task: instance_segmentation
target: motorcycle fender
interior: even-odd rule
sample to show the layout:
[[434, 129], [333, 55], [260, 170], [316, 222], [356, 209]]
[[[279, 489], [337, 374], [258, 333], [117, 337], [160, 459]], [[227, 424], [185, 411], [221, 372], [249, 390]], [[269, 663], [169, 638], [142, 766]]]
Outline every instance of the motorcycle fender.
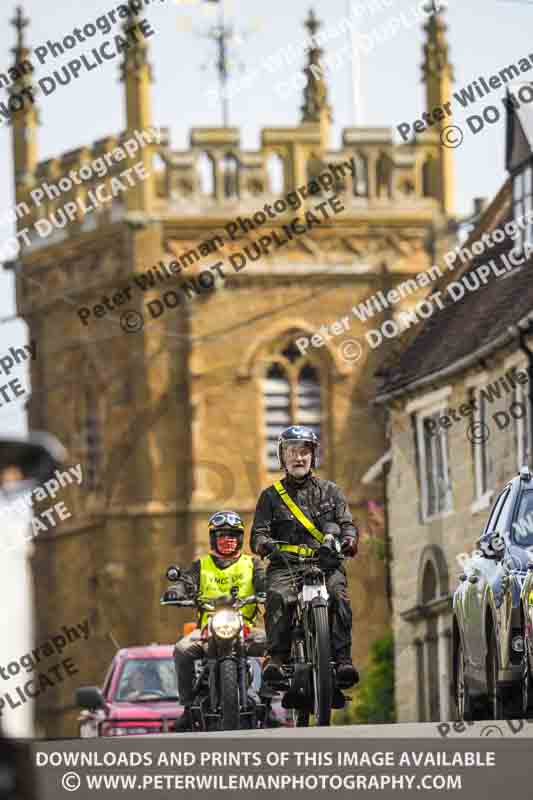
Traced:
[[308, 602], [313, 602], [317, 598], [322, 598], [327, 603], [329, 595], [325, 586], [324, 585], [314, 586], [310, 586], [304, 585], [300, 594], [301, 600], [304, 604]]

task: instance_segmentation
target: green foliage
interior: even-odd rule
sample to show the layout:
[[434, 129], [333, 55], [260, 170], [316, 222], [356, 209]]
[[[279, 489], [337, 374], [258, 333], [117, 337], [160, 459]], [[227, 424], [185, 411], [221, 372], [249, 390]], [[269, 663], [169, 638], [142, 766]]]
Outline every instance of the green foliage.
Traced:
[[390, 723], [395, 722], [394, 694], [394, 644], [392, 632], [390, 631], [371, 645], [369, 665], [365, 672], [359, 685], [353, 691], [353, 700], [343, 711], [336, 713], [334, 721], [336, 725]]

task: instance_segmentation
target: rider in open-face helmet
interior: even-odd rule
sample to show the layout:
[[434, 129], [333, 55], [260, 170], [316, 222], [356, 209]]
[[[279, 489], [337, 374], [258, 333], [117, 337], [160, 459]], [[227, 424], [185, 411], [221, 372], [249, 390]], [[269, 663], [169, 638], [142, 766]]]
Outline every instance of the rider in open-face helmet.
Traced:
[[[312, 471], [318, 467], [320, 455], [319, 439], [314, 430], [305, 426], [290, 426], [281, 432], [278, 441], [278, 459], [280, 468], [285, 474], [283, 478], [263, 491], [258, 501], [251, 534], [251, 550], [262, 557], [272, 556], [267, 571], [267, 592], [265, 618], [269, 656], [264, 671], [264, 680], [276, 683], [283, 679], [283, 665], [290, 658], [291, 624], [288, 596], [292, 592], [291, 573], [302, 569], [298, 555], [312, 555], [320, 545], [320, 537], [331, 532], [339, 540], [342, 552], [346, 557], [356, 556], [358, 533], [343, 493], [335, 483], [315, 476]], [[330, 626], [332, 650], [336, 662], [337, 688], [347, 688], [357, 682], [358, 674], [351, 660], [352, 616], [344, 567], [340, 565], [326, 571], [327, 586], [330, 597]], [[283, 557], [293, 563], [290, 570], [276, 551], [283, 551]], [[290, 505], [300, 511], [295, 514]]]

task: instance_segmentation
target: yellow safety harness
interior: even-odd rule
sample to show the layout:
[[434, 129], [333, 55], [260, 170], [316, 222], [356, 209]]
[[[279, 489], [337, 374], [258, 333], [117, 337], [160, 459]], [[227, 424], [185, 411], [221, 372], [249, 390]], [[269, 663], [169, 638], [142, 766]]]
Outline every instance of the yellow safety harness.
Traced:
[[[304, 526], [311, 536], [321, 545], [324, 540], [324, 535], [308, 518], [302, 511], [290, 496], [279, 480], [273, 485], [281, 499], [300, 523]], [[279, 550], [293, 552], [305, 556], [311, 556], [316, 552], [311, 548], [301, 545], [280, 544]]]

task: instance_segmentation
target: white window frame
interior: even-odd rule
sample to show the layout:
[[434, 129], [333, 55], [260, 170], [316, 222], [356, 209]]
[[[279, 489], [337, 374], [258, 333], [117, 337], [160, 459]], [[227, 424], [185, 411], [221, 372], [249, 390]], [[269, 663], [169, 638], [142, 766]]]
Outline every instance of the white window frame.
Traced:
[[[472, 443], [474, 474], [474, 498], [470, 509], [473, 514], [478, 513], [489, 507], [494, 494], [493, 481], [493, 466], [490, 447], [490, 430], [489, 438], [478, 443]], [[477, 402], [478, 408], [474, 410], [472, 417], [472, 426], [479, 424], [487, 424], [486, 410], [487, 406], [486, 400], [481, 398], [481, 390], [486, 387], [489, 382], [488, 373], [484, 372], [467, 378], [465, 385], [467, 391], [473, 393], [473, 399]], [[483, 487], [482, 482], [483, 461], [486, 461], [486, 487]], [[483, 414], [481, 407], [483, 401]]]
[[[444, 395], [442, 400], [429, 404], [418, 403], [418, 411], [416, 401], [407, 407], [417, 411], [415, 419], [420, 468], [421, 504], [421, 514], [423, 524], [438, 518], [443, 518], [453, 513], [453, 493], [449, 460], [448, 437], [448, 429], [440, 427], [434, 438], [439, 438], [442, 450], [444, 474], [448, 480], [443, 507], [438, 509], [435, 513], [429, 514], [428, 510], [429, 496], [429, 486], [424, 431], [424, 420], [436, 414], [440, 416], [446, 415], [448, 406], [443, 398], [451, 394], [451, 389]], [[435, 475], [435, 486], [438, 487], [438, 475]]]

